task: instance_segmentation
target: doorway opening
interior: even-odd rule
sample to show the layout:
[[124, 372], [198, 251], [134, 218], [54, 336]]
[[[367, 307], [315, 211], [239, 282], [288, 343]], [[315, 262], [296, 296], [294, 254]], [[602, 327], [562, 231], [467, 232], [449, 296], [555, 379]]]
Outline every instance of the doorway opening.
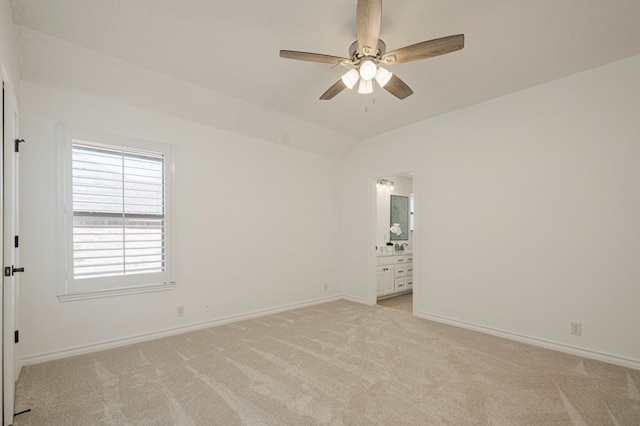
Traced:
[[413, 313], [413, 293], [415, 285], [413, 270], [414, 236], [414, 208], [415, 202], [414, 173], [403, 173], [376, 178], [376, 190], [375, 239], [376, 243], [375, 280], [375, 302], [380, 305]]

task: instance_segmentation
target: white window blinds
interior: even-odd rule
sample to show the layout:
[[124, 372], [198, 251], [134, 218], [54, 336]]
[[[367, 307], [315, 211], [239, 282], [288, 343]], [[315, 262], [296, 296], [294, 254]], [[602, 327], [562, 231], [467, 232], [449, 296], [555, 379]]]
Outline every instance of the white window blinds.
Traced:
[[73, 278], [77, 279], [160, 272], [166, 271], [165, 204], [165, 164], [163, 154], [123, 149], [103, 148], [74, 142], [72, 146], [72, 194], [73, 216]]

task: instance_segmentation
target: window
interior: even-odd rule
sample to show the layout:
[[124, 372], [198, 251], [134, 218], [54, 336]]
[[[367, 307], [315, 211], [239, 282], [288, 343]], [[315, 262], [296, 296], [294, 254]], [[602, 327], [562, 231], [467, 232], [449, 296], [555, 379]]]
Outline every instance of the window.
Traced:
[[173, 286], [169, 278], [169, 240], [167, 207], [169, 175], [167, 171], [168, 151], [164, 144], [118, 137], [120, 145], [113, 145], [113, 136], [104, 138], [98, 135], [85, 135], [76, 129], [66, 126], [64, 147], [65, 203], [65, 271], [63, 295], [118, 293], [162, 289]]
[[73, 249], [74, 279], [165, 271], [164, 238], [164, 155], [155, 153], [143, 153], [94, 147], [75, 142], [72, 146]]

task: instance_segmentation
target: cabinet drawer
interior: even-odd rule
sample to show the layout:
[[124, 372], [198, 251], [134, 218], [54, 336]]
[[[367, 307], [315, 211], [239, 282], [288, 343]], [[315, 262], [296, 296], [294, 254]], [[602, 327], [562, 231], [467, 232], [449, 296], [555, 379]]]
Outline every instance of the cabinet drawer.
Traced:
[[395, 259], [395, 263], [405, 263], [406, 261], [405, 257], [403, 256], [396, 256]]
[[407, 263], [412, 262], [413, 262], [413, 255], [409, 255], [405, 257]]
[[395, 264], [395, 261], [394, 256], [378, 256], [377, 259], [377, 265], [380, 266], [387, 265], [391, 265]]
[[406, 275], [406, 269], [405, 265], [397, 265], [399, 266], [395, 266], [395, 275], [394, 275], [396, 278], [403, 277]]
[[413, 278], [406, 278], [405, 281], [405, 289], [412, 289], [413, 287]]
[[396, 278], [395, 281], [395, 290], [396, 292], [405, 290], [405, 287], [406, 283], [404, 278]]
[[413, 266], [412, 264], [408, 264], [406, 265], [405, 266], [405, 274], [408, 276], [413, 275]]

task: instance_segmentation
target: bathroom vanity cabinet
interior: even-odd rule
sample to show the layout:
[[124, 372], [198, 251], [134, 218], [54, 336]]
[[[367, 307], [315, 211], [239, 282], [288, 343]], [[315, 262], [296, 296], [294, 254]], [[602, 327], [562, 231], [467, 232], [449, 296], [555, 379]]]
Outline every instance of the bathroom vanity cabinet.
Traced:
[[377, 297], [379, 298], [411, 291], [413, 288], [413, 254], [399, 253], [393, 253], [395, 254], [379, 255], [377, 259], [376, 282], [377, 286]]

